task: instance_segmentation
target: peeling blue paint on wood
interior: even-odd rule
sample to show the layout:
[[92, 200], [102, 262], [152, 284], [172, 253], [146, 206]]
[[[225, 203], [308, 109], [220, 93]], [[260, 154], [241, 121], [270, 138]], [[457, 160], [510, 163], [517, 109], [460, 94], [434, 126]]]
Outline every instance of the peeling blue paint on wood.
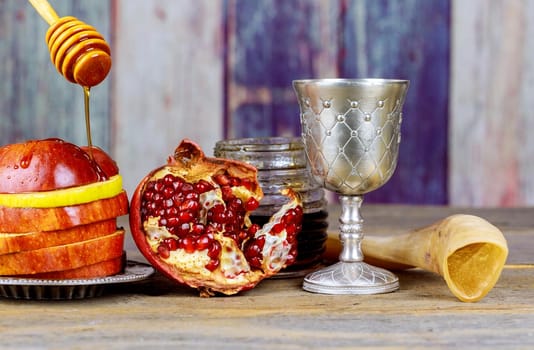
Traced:
[[410, 79], [410, 86], [405, 105], [398, 167], [394, 175], [384, 187], [368, 195], [366, 200], [381, 202], [394, 202], [443, 204], [447, 203], [448, 152], [447, 148], [448, 132], [448, 109], [449, 89], [450, 5], [448, 0], [430, 1], [421, 0], [399, 1], [388, 0], [368, 1], [350, 1], [347, 7], [343, 39], [345, 56], [341, 62], [340, 75], [344, 77], [377, 77]]
[[[341, 0], [328, 2], [328, 14], [320, 1], [268, 1], [261, 2], [238, 0], [226, 2], [227, 23], [231, 27], [228, 50], [228, 77], [226, 96], [228, 100], [226, 133], [227, 137], [246, 137], [300, 134], [298, 109], [291, 85], [292, 79], [321, 77], [315, 59], [323, 51], [335, 46], [337, 51], [334, 71], [339, 77], [350, 78], [376, 77], [409, 79], [411, 84], [404, 111], [403, 135], [398, 168], [393, 178], [382, 188], [368, 195], [365, 201], [443, 204], [447, 203], [447, 141], [450, 5], [448, 0], [427, 1], [423, 0], [398, 1], [394, 0]], [[329, 29], [338, 35], [334, 41], [322, 41], [322, 32]]]

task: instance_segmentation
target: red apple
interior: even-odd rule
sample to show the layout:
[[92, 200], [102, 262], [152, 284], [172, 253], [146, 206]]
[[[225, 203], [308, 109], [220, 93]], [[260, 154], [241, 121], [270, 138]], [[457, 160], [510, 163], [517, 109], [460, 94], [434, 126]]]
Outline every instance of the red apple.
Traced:
[[35, 277], [72, 278], [72, 276], [99, 277], [119, 272], [124, 264], [116, 264], [123, 253], [124, 231], [116, 228], [116, 217], [128, 214], [128, 199], [123, 187], [116, 163], [100, 148], [79, 147], [59, 139], [45, 139], [7, 145], [0, 148], [0, 275], [30, 275]]

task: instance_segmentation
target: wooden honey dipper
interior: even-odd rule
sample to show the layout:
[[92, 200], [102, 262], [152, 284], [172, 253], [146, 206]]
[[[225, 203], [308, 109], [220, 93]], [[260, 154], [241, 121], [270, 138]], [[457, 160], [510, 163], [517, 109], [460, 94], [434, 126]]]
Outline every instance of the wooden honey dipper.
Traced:
[[111, 67], [110, 47], [101, 34], [97, 32], [95, 28], [80, 21], [76, 18], [70, 16], [59, 18], [52, 6], [45, 0], [28, 0], [31, 4], [41, 16], [50, 26], [46, 34], [46, 41], [49, 48], [51, 60], [59, 72], [69, 81], [87, 87], [91, 87], [97, 85], [105, 79]]

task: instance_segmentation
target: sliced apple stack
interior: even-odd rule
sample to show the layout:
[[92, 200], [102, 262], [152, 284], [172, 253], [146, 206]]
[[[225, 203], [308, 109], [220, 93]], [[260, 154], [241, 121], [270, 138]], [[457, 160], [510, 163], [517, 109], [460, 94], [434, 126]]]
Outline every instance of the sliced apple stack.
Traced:
[[54, 138], [7, 145], [0, 148], [0, 275], [55, 279], [86, 278], [100, 277], [117, 274], [124, 267], [124, 230], [117, 227], [117, 217], [128, 214], [128, 198], [122, 187], [122, 180], [115, 162], [103, 151], [96, 147], [82, 147]]

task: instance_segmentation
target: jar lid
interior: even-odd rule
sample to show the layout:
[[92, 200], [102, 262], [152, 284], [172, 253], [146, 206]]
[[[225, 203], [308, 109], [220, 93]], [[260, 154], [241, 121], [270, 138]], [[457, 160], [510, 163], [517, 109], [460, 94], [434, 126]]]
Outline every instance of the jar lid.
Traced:
[[251, 164], [259, 170], [305, 168], [307, 164], [306, 155], [304, 149], [304, 145], [301, 139], [296, 137], [260, 137], [258, 138], [249, 138], [222, 140], [217, 142], [215, 146], [214, 153], [215, 157], [237, 160]]
[[302, 139], [298, 137], [257, 137], [255, 138], [243, 138], [223, 140], [216, 142], [215, 149], [219, 151], [246, 152], [262, 152], [285, 151], [304, 151], [304, 145]]

